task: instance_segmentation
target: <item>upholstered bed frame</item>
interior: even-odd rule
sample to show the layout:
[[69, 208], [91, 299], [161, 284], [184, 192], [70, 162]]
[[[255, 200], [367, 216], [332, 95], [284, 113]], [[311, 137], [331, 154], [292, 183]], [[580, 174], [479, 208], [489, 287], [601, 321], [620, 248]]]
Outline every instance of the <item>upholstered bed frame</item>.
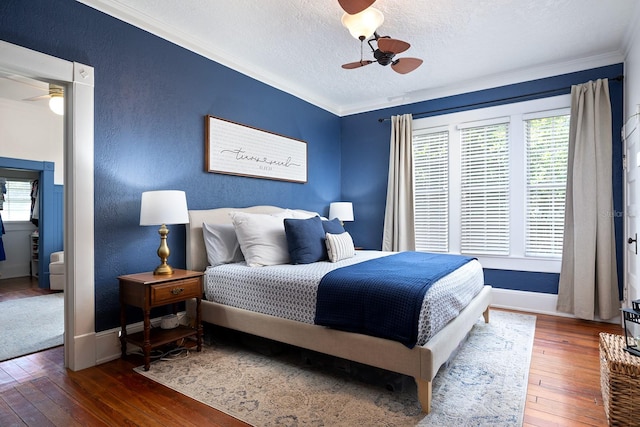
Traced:
[[[485, 285], [483, 289], [458, 316], [422, 346], [417, 346], [411, 349], [398, 342], [359, 334], [341, 331], [253, 312], [203, 300], [201, 306], [202, 321], [293, 345], [414, 377], [418, 387], [418, 398], [424, 412], [429, 413], [431, 408], [432, 381], [439, 369], [449, 358], [466, 336], [479, 317], [483, 314], [485, 322], [489, 322], [489, 306], [491, 298], [491, 286]], [[257, 213], [273, 213], [282, 212], [282, 208], [271, 206], [255, 206], [241, 209], [229, 208], [189, 211], [190, 222], [187, 226], [187, 269], [199, 271], [204, 271], [207, 266], [207, 257], [203, 238], [202, 223], [231, 224], [229, 212], [238, 211]], [[188, 303], [188, 312], [193, 314], [195, 303]]]

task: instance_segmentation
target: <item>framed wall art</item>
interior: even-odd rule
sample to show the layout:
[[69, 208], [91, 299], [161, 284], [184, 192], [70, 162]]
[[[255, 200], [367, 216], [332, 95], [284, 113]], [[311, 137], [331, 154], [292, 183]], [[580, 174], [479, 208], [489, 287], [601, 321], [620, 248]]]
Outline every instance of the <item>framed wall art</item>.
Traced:
[[212, 116], [206, 115], [206, 144], [205, 148], [206, 168], [208, 172], [303, 183], [307, 183], [307, 145], [305, 141], [295, 139]]

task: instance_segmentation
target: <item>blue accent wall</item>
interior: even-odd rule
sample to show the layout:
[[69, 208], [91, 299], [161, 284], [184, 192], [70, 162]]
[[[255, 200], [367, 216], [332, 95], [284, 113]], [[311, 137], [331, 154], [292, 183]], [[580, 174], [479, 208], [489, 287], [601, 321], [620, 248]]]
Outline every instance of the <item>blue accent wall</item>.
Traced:
[[[330, 201], [345, 200], [354, 201], [356, 221], [346, 225], [357, 245], [374, 249], [381, 247], [388, 164], [390, 122], [378, 123], [378, 117], [450, 107], [460, 111], [469, 103], [497, 100], [512, 96], [560, 88], [598, 78], [622, 75], [622, 65], [617, 65], [340, 118], [318, 107], [72, 0], [3, 0], [0, 4], [0, 39], [18, 45], [71, 61], [75, 61], [95, 67], [95, 287], [96, 331], [119, 327], [118, 275], [152, 270], [158, 263], [156, 252], [160, 240], [156, 228], [138, 226], [141, 193], [148, 190], [177, 189], [186, 191], [188, 204], [191, 209], [268, 204], [318, 211], [326, 215]], [[207, 173], [204, 169], [205, 117], [209, 114], [308, 142], [308, 182], [304, 184]], [[487, 281], [498, 287], [557, 293], [557, 275], [501, 271], [487, 271]], [[171, 249], [170, 264], [179, 268], [185, 267], [185, 226], [170, 226], [169, 245]], [[622, 212], [621, 142], [618, 132], [614, 131], [614, 188], [617, 212]], [[620, 129], [622, 117], [622, 83], [610, 83], [614, 112], [614, 129]], [[617, 216], [617, 238], [622, 243], [622, 218]]]
[[[425, 117], [477, 108], [469, 105], [481, 103], [483, 107], [505, 104], [510, 102], [528, 100], [570, 93], [570, 86], [601, 78], [613, 79], [623, 74], [623, 63], [604, 67], [443, 98], [343, 117], [341, 125], [342, 143], [342, 199], [353, 201], [355, 221], [348, 224], [350, 231], [358, 245], [371, 249], [381, 249], [388, 173], [388, 164], [391, 124], [389, 120], [378, 122], [379, 117], [387, 119], [394, 115], [410, 113], [414, 114], [429, 111], [438, 111], [420, 116]], [[615, 225], [617, 248], [619, 286], [622, 290], [623, 264], [623, 202], [622, 145], [620, 133], [623, 113], [623, 81], [610, 80], [609, 84], [613, 119], [613, 181]], [[559, 274], [506, 271], [486, 269], [485, 274], [486, 282], [500, 288], [549, 293], [557, 293]]]
[[[71, 61], [87, 64], [95, 68], [95, 265], [96, 331], [119, 327], [118, 275], [152, 270], [159, 262], [156, 252], [159, 244], [157, 227], [139, 227], [140, 196], [144, 190], [177, 189], [186, 191], [188, 207], [192, 209], [269, 204], [327, 212], [329, 203], [340, 198], [340, 117], [139, 29], [72, 0], [3, 0], [0, 4], [0, 39], [18, 45]], [[308, 145], [308, 180], [306, 184], [205, 173], [205, 118], [208, 114], [305, 141]], [[171, 251], [169, 263], [176, 268], [185, 268], [185, 226], [171, 226], [168, 241]]]
[[54, 216], [52, 219], [51, 228], [50, 232], [52, 241], [52, 251], [62, 251], [64, 247], [64, 185], [53, 185], [53, 197], [52, 201], [53, 205], [52, 210]]

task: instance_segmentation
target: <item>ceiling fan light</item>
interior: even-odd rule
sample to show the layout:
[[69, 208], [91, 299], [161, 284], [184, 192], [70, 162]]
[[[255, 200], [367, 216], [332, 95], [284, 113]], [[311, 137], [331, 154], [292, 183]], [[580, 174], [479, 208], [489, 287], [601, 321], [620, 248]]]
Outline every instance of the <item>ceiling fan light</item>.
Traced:
[[367, 39], [373, 35], [377, 28], [381, 26], [384, 21], [384, 17], [381, 11], [372, 7], [369, 7], [361, 12], [353, 15], [344, 13], [341, 20], [343, 25], [347, 28], [352, 36], [357, 39], [362, 40]]
[[58, 115], [64, 115], [64, 97], [60, 95], [52, 95], [49, 101], [49, 107], [51, 111]]

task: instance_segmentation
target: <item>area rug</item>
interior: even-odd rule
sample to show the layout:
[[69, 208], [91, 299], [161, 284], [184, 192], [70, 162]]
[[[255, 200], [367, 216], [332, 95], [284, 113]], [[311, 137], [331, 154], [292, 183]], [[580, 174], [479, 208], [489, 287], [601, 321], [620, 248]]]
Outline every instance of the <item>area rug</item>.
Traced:
[[64, 322], [64, 293], [56, 293], [46, 295], [9, 300], [0, 302], [0, 319], [2, 344], [0, 348], [0, 361], [6, 360], [57, 346], [63, 344]]
[[153, 363], [147, 373], [139, 366], [137, 372], [168, 387], [255, 426], [503, 426], [517, 426], [522, 425], [535, 324], [535, 316], [492, 310], [490, 323], [486, 324], [480, 318], [455, 356], [440, 370], [433, 383], [432, 413], [422, 414], [417, 401], [415, 384], [412, 378], [334, 358], [332, 362], [327, 362], [328, 357], [311, 352], [286, 350], [279, 353], [266, 355], [237, 343], [205, 346], [201, 352], [190, 352], [188, 357]]

